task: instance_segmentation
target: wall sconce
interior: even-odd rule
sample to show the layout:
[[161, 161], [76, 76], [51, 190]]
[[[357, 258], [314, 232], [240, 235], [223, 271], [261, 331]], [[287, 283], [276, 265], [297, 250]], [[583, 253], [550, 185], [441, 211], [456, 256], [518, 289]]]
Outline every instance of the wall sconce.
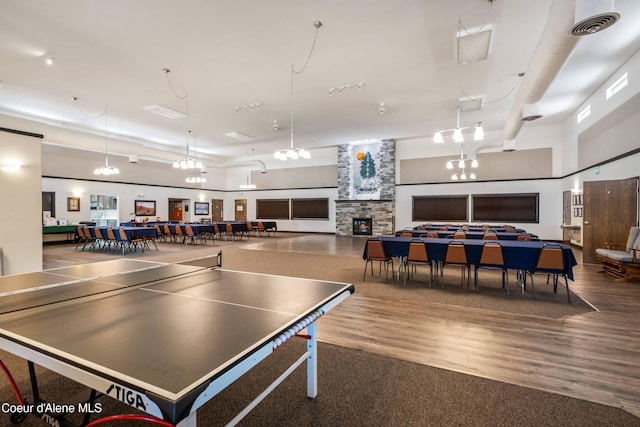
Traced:
[[12, 163], [10, 164], [4, 164], [0, 165], [0, 170], [4, 171], [2, 172], [12, 173], [16, 172], [21, 168], [21, 164], [17, 163]]

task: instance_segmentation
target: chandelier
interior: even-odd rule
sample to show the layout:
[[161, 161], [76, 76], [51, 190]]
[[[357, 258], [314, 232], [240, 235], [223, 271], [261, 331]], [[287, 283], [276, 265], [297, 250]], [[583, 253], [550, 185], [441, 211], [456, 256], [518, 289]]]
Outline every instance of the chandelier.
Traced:
[[311, 155], [309, 151], [303, 148], [294, 146], [294, 110], [293, 106], [294, 94], [294, 73], [295, 71], [293, 65], [291, 67], [291, 104], [292, 106], [291, 111], [290, 134], [290, 147], [285, 149], [277, 150], [274, 153], [274, 159], [285, 160], [309, 159]]
[[293, 64], [291, 66], [291, 71], [290, 75], [291, 79], [291, 113], [290, 136], [290, 144], [289, 148], [274, 151], [274, 159], [285, 160], [289, 159], [293, 160], [302, 159], [308, 159], [312, 156], [309, 151], [300, 147], [296, 148], [294, 145], [294, 74], [302, 74], [306, 68], [313, 53], [319, 30], [323, 25], [321, 21], [315, 21], [313, 24], [316, 29], [316, 31], [312, 46], [304, 66], [298, 71], [295, 70]]
[[104, 112], [105, 122], [105, 165], [97, 167], [94, 171], [94, 175], [102, 175], [106, 176], [119, 174], [120, 172], [118, 168], [113, 166], [110, 166], [108, 160], [108, 147], [107, 124], [107, 112], [106, 108]]
[[[201, 161], [189, 157], [189, 135], [193, 132], [189, 129], [187, 136], [186, 155], [185, 159], [176, 160], [173, 164], [173, 168], [177, 168], [185, 170], [195, 170], [195, 175], [186, 178], [185, 181], [186, 183], [195, 184], [206, 183], [206, 178], [202, 177], [203, 165]], [[197, 149], [197, 141], [194, 133], [194, 153]]]
[[206, 183], [206, 178], [199, 176], [194, 176], [192, 177], [187, 177], [185, 180], [186, 183]]
[[448, 160], [446, 164], [446, 169], [450, 170], [454, 169], [454, 163], [457, 163], [457, 166], [461, 171], [459, 176], [457, 172], [454, 172], [451, 177], [452, 180], [458, 180], [459, 177], [462, 180], [471, 179], [476, 179], [476, 174], [472, 171], [468, 176], [465, 169], [469, 168], [474, 169], [478, 167], [478, 162], [476, 158], [470, 159], [464, 155], [463, 145], [461, 146], [460, 157], [452, 160]]
[[[241, 184], [240, 183], [239, 188], [243, 190], [247, 190], [256, 189], [256, 185], [251, 183], [251, 171], [248, 167], [247, 170], [246, 182], [245, 184]], [[253, 153], [255, 149], [251, 148], [251, 154], [252, 152], [251, 158], [253, 158]]]
[[479, 141], [484, 139], [484, 130], [480, 121], [473, 126], [461, 126], [460, 117], [461, 111], [461, 107], [458, 103], [456, 110], [456, 127], [451, 129], [436, 129], [433, 138], [433, 143], [444, 143], [443, 133], [452, 133], [452, 138], [455, 143], [460, 143], [464, 142], [463, 130], [465, 130], [473, 128], [474, 130], [473, 141]]
[[[202, 169], [203, 167], [202, 163], [198, 160], [193, 159], [189, 155], [189, 135], [193, 131], [189, 130], [187, 135], [186, 154], [185, 159], [179, 159], [173, 162], [173, 168], [186, 170], [187, 169]], [[195, 147], [194, 150], [195, 152]]]

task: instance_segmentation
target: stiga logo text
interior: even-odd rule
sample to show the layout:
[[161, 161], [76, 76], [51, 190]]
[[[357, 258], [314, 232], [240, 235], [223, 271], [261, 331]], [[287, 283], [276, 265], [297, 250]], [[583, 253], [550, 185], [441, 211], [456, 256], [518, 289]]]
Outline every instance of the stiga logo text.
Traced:
[[136, 392], [132, 390], [122, 386], [115, 384], [113, 384], [107, 389], [106, 394], [109, 396], [128, 404], [129, 405], [144, 411], [148, 410], [147, 409], [144, 400], [143, 396]]

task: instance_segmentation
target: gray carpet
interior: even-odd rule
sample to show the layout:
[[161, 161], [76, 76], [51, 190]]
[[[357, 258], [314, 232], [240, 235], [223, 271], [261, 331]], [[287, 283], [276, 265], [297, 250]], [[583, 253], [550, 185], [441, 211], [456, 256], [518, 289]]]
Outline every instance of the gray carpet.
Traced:
[[[241, 422], [242, 426], [510, 426], [639, 426], [640, 419], [622, 410], [576, 399], [399, 360], [319, 342], [318, 350], [319, 390], [316, 400], [306, 398], [306, 373], [304, 365], [299, 368]], [[302, 339], [292, 339], [256, 368], [234, 383], [201, 409], [198, 414], [198, 426], [223, 426], [303, 353], [305, 344]], [[51, 401], [62, 403], [60, 396], [67, 396], [82, 389], [77, 384], [43, 369], [37, 369], [41, 376], [41, 392]], [[0, 357], [15, 374], [23, 393], [29, 390], [25, 362], [0, 351]], [[103, 396], [104, 414], [135, 413], [130, 407]], [[1, 401], [16, 402], [8, 386], [4, 380], [0, 389]], [[30, 427], [44, 425], [36, 418], [30, 415], [22, 425]], [[7, 414], [0, 414], [0, 426], [10, 426]], [[122, 426], [142, 424], [129, 422], [116, 424]]]

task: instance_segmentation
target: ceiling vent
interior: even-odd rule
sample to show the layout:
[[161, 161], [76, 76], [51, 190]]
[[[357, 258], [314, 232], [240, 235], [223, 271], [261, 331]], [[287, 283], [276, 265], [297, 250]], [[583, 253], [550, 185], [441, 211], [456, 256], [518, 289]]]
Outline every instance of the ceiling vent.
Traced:
[[613, 25], [619, 20], [620, 15], [614, 11], [614, 0], [577, 0], [575, 8], [575, 17], [574, 24], [570, 31], [571, 34], [579, 36], [593, 34], [603, 30]]
[[533, 104], [524, 104], [522, 110], [522, 114], [521, 121], [533, 121], [539, 119], [543, 117], [539, 103]]

